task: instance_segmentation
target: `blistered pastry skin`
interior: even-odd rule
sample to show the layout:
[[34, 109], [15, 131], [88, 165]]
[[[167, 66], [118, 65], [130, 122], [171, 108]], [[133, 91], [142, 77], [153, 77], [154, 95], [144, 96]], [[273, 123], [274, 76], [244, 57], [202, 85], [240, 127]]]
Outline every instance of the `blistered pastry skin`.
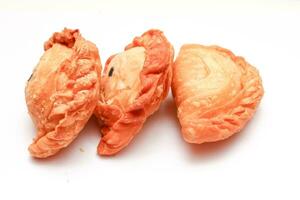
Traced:
[[77, 136], [93, 113], [99, 94], [100, 77], [101, 67], [100, 60], [97, 48], [94, 44], [84, 39], [80, 34], [78, 30], [65, 29], [61, 32], [55, 33], [44, 45], [45, 52], [27, 83], [25, 90], [26, 101], [29, 113], [37, 128], [37, 134], [33, 142], [29, 147], [29, 152], [33, 157], [44, 158], [55, 154], [63, 148], [67, 147]]
[[191, 44], [182, 46], [178, 56], [173, 66], [172, 92], [174, 97], [177, 108], [177, 114], [181, 125], [183, 138], [188, 142], [198, 144], [226, 139], [235, 133], [240, 131], [252, 117], [264, 93], [261, 79], [258, 71], [241, 57], [236, 56], [230, 51], [217, 46], [206, 46]]
[[[134, 38], [133, 42], [126, 47], [124, 53], [112, 56], [107, 60], [101, 82], [100, 97], [95, 111], [95, 115], [103, 124], [101, 131], [102, 138], [98, 146], [98, 153], [101, 155], [110, 155], [115, 154], [128, 145], [129, 143], [142, 127], [147, 117], [156, 111], [162, 101], [167, 95], [170, 87], [172, 76], [172, 70], [171, 66], [173, 61], [173, 48], [161, 31], [157, 30], [151, 30], [146, 32], [140, 37]], [[117, 80], [112, 83], [114, 76], [120, 77], [123, 81]], [[121, 71], [125, 69], [130, 70], [125, 77], [126, 71]], [[128, 66], [130, 62], [135, 67]]]

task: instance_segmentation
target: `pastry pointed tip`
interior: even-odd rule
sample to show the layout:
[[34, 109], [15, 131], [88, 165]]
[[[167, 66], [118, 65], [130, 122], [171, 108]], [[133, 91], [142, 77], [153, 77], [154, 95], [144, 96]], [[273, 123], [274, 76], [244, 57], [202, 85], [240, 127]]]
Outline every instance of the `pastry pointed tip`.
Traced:
[[99, 144], [97, 149], [98, 155], [103, 156], [110, 156], [114, 155], [120, 151], [120, 149], [116, 149], [109, 147], [110, 146], [106, 143], [102, 141]]

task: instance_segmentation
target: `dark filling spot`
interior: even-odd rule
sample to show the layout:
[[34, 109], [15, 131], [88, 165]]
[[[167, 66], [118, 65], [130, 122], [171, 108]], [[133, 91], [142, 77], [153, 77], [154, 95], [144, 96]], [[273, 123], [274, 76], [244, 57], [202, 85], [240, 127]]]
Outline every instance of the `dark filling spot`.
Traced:
[[33, 74], [34, 73], [32, 73], [27, 81], [30, 81], [31, 77], [32, 79]]
[[112, 67], [109, 71], [108, 75], [110, 78], [113, 74], [114, 68]]

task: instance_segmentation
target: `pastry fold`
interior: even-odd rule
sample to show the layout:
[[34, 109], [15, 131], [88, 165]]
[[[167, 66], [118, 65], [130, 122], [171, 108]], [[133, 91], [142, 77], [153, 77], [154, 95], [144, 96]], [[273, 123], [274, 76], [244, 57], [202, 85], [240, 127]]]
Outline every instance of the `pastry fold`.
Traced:
[[149, 30], [139, 37], [134, 38], [133, 42], [126, 47], [124, 52], [112, 56], [107, 60], [101, 82], [100, 94], [98, 103], [95, 112], [95, 114], [101, 124], [103, 123], [101, 130], [102, 138], [98, 146], [98, 153], [101, 155], [110, 155], [115, 154], [128, 145], [135, 135], [139, 132], [148, 116], [154, 113], [159, 107], [161, 102], [167, 95], [171, 84], [173, 55], [174, 53], [172, 45], [168, 41], [162, 32], [158, 30]]
[[98, 99], [100, 79], [101, 65], [97, 47], [92, 43], [84, 39], [81, 35], [78, 30], [65, 29], [61, 32], [54, 33], [52, 37], [44, 44], [44, 53], [30, 78], [27, 83], [25, 90], [26, 101], [29, 113], [37, 128], [37, 134], [33, 142], [29, 147], [30, 154], [35, 157], [40, 158], [44, 158], [55, 154], [60, 150], [68, 146], [77, 136], [93, 113]]
[[216, 46], [206, 46], [194, 44], [183, 45], [173, 66], [172, 92], [174, 97], [177, 108], [177, 113], [181, 127], [183, 137], [187, 142], [200, 144], [206, 142], [212, 142], [225, 139], [240, 131], [252, 117], [264, 93], [261, 79], [257, 70], [247, 62], [242, 57], [236, 56], [229, 50]]

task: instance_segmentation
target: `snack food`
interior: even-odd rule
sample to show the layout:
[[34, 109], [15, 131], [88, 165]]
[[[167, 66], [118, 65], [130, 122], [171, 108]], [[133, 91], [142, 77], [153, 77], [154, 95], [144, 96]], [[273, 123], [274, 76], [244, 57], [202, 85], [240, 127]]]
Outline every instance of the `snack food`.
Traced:
[[62, 32], [56, 33], [46, 42], [44, 46], [45, 52], [27, 83], [25, 91], [26, 101], [30, 115], [37, 128], [38, 132], [33, 142], [29, 147], [30, 154], [35, 157], [40, 158], [44, 158], [53, 155], [70, 144], [77, 136], [93, 113], [99, 94], [99, 88], [101, 65], [97, 47], [92, 43], [86, 40], [80, 35], [79, 30], [64, 29]]
[[263, 95], [263, 89], [261, 79], [257, 70], [249, 64], [241, 57], [236, 56], [228, 50], [217, 46], [206, 46], [194, 44], [183, 45], [173, 66], [172, 92], [178, 109], [177, 113], [182, 129], [182, 134], [185, 140], [190, 143], [200, 143], [222, 140], [229, 137], [235, 133], [240, 131], [251, 118], [255, 112], [256, 108], [260, 101]]
[[142, 127], [147, 117], [156, 111], [162, 101], [168, 93], [171, 82], [172, 72], [171, 65], [173, 61], [173, 48], [161, 31], [157, 30], [149, 30], [140, 37], [136, 37], [131, 44], [126, 47], [124, 52], [112, 56], [107, 60], [101, 82], [100, 97], [95, 112], [96, 116], [103, 125], [101, 132], [103, 136], [98, 147], [98, 153], [102, 155], [111, 155], [118, 152], [129, 144], [129, 143]]

